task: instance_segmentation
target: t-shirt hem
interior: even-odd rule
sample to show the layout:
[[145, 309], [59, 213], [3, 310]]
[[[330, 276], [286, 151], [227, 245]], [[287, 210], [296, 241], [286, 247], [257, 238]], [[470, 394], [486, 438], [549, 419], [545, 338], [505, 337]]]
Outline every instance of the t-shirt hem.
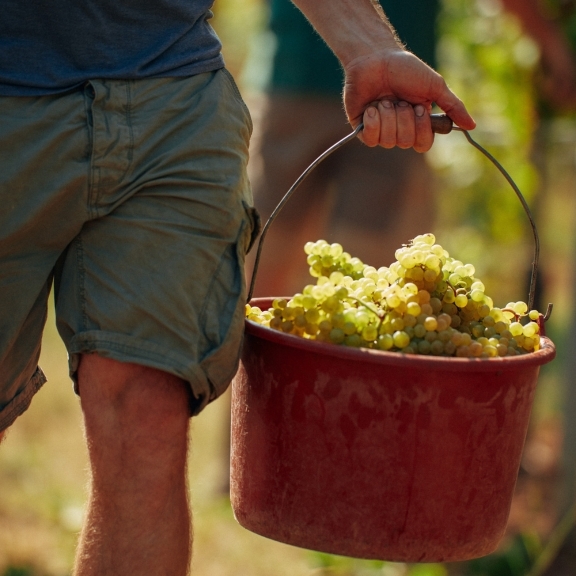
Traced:
[[144, 74], [113, 74], [107, 73], [90, 75], [80, 78], [75, 79], [68, 84], [59, 86], [29, 86], [3, 83], [0, 78], [0, 96], [13, 97], [23, 97], [46, 96], [68, 93], [73, 91], [84, 85], [87, 81], [95, 79], [106, 80], [117, 80], [121, 81], [132, 80], [138, 80], [160, 78], [168, 78], [172, 77], [177, 78], [188, 77], [204, 73], [215, 71], [225, 67], [225, 63], [221, 54], [219, 56], [208, 61], [186, 65], [175, 69], [163, 71], [148, 75]]

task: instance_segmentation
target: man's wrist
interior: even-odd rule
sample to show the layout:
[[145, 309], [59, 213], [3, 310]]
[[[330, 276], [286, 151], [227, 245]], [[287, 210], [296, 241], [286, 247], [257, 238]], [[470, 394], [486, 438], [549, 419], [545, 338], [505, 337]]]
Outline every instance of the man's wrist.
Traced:
[[337, 56], [344, 68], [351, 62], [379, 51], [387, 50], [396, 51], [404, 49], [393, 27], [389, 22], [377, 0], [293, 0], [294, 4], [301, 10]]

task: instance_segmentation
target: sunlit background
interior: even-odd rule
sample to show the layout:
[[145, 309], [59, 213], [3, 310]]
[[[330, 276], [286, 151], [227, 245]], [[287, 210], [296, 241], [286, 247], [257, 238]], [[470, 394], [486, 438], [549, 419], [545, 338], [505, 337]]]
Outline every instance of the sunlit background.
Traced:
[[[454, 91], [463, 99], [478, 125], [473, 137], [502, 162], [529, 202], [536, 218], [541, 241], [540, 272], [543, 284], [539, 306], [552, 302], [555, 309], [546, 329], [558, 348], [558, 360], [542, 369], [532, 422], [507, 535], [499, 551], [483, 563], [452, 565], [415, 565], [362, 561], [316, 553], [277, 543], [243, 530], [233, 518], [227, 492], [227, 398], [210, 406], [193, 422], [192, 447], [189, 469], [195, 528], [194, 574], [198, 576], [310, 576], [314, 575], [369, 576], [442, 576], [453, 575], [525, 576], [549, 541], [559, 518], [560, 454], [567, 415], [564, 408], [568, 380], [565, 376], [573, 296], [576, 134], [574, 118], [567, 116], [538, 123], [533, 78], [539, 54], [536, 45], [524, 35], [514, 17], [504, 14], [497, 0], [443, 0], [439, 54], [440, 70]], [[29, 411], [16, 422], [0, 450], [0, 576], [63, 576], [70, 573], [77, 535], [83, 521], [87, 464], [79, 405], [68, 378], [66, 353], [55, 330], [52, 310], [46, 328], [41, 364], [50, 381], [37, 395]], [[528, 276], [534, 245], [527, 219], [515, 194], [499, 172], [457, 132], [438, 137], [428, 159], [440, 177], [439, 220], [434, 230], [440, 244], [461, 261], [472, 262], [496, 303], [527, 299]], [[266, 80], [265, 71], [271, 48], [265, 31], [266, 7], [264, 0], [216, 0], [214, 24], [224, 42], [227, 65], [236, 78], [255, 119], [259, 116], [256, 96]]]

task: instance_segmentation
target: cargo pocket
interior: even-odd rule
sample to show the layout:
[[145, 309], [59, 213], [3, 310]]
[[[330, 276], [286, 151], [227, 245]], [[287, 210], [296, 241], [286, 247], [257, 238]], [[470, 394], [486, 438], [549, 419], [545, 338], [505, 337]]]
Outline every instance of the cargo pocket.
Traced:
[[243, 202], [243, 206], [247, 216], [248, 222], [248, 230], [245, 254], [248, 254], [253, 247], [261, 231], [262, 227], [261, 218], [256, 208], [248, 205], [244, 200]]
[[204, 328], [206, 341], [211, 344], [200, 363], [206, 379], [204, 390], [195, 390], [196, 401], [193, 406], [193, 413], [197, 414], [208, 404], [225, 392], [236, 372], [238, 367], [244, 331], [246, 296], [247, 292], [244, 280], [244, 264], [246, 255], [253, 245], [260, 231], [260, 218], [256, 209], [243, 202], [245, 214], [234, 245], [230, 245], [223, 257], [222, 266], [214, 278], [210, 294], [219, 293], [221, 297], [208, 300], [202, 312], [201, 324]]

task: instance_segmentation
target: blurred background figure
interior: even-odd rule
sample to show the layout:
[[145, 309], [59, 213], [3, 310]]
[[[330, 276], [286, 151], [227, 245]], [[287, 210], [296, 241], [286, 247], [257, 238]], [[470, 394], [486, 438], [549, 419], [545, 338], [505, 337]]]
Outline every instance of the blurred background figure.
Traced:
[[[267, 233], [257, 274], [255, 296], [293, 295], [311, 282], [303, 248], [305, 241], [321, 239], [342, 244], [347, 252], [376, 267], [391, 264], [395, 250], [418, 234], [432, 231], [435, 219], [433, 176], [424, 156], [411, 150], [369, 148], [356, 139], [340, 148], [314, 169], [286, 204]], [[323, 152], [350, 132], [342, 104], [343, 75], [336, 58], [290, 0], [269, 0], [269, 38], [272, 51], [264, 92], [251, 108], [255, 118], [255, 129], [251, 146], [250, 174], [255, 202], [264, 222], [299, 175]], [[432, 67], [436, 66], [436, 21], [440, 6], [439, 0], [407, 0], [401, 4], [390, 0], [382, 0], [381, 4], [399, 36], [409, 49]]]

